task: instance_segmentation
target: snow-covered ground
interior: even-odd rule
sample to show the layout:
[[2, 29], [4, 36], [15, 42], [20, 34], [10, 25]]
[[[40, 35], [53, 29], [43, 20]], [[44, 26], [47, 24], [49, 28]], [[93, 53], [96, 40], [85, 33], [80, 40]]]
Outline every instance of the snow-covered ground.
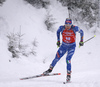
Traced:
[[[0, 87], [100, 87], [100, 60], [100, 54], [99, 50], [100, 46], [99, 42], [100, 32], [96, 33], [96, 37], [90, 41], [86, 43], [85, 43], [83, 47], [79, 48], [78, 45], [80, 38], [79, 34], [77, 32], [77, 39], [76, 41], [77, 45], [75, 53], [72, 59], [72, 82], [67, 84], [61, 84], [65, 81], [66, 77], [66, 64], [65, 59], [66, 55], [58, 62], [53, 71], [54, 72], [58, 72], [62, 74], [59, 76], [44, 77], [21, 81], [19, 78], [36, 75], [41, 73], [48, 69], [50, 64], [54, 58], [57, 50], [58, 49], [56, 45], [56, 31], [59, 26], [64, 24], [65, 18], [68, 17], [68, 12], [66, 7], [62, 7], [60, 3], [56, 1], [51, 0], [51, 5], [47, 8], [49, 9], [40, 8], [42, 9], [37, 9], [26, 3], [22, 0], [6, 0], [6, 1], [2, 7], [0, 7], [0, 49]], [[33, 56], [17, 58], [11, 58], [11, 53], [8, 51], [7, 46], [8, 41], [6, 37], [4, 36], [9, 32], [17, 32], [21, 29], [22, 33], [25, 34], [24, 37], [24, 43], [30, 45], [34, 39], [35, 37], [38, 43], [36, 48], [37, 56]], [[46, 30], [46, 25], [45, 27], [44, 21], [49, 10], [49, 12], [51, 13], [56, 20], [57, 24], [56, 23], [54, 32], [49, 32], [51, 31]], [[76, 24], [84, 30], [84, 40], [86, 40], [94, 35], [91, 31], [87, 31], [84, 26], [80, 25], [82, 24]]]

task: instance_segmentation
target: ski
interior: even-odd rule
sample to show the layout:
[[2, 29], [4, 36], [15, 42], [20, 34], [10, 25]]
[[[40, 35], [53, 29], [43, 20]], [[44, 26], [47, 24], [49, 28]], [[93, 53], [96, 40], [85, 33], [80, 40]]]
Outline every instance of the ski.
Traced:
[[63, 82], [63, 84], [70, 83], [72, 82], [70, 81], [66, 82]]
[[24, 80], [29, 79], [41, 77], [48, 76], [61, 75], [61, 73], [52, 73], [50, 74], [41, 74], [33, 76], [26, 77], [22, 78], [20, 78], [20, 80]]

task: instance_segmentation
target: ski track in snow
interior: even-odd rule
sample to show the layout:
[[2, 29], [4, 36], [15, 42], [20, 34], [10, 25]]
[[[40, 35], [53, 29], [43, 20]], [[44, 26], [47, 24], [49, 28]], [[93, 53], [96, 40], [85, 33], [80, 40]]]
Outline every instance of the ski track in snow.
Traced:
[[[47, 81], [47, 78], [46, 80], [42, 79], [38, 80], [40, 79], [35, 80], [37, 79], [33, 80], [26, 81], [28, 80], [24, 81], [19, 81], [15, 80], [17, 81], [4, 82], [0, 83], [0, 86], [3, 87], [34, 87], [32, 86], [41, 87], [67, 87], [65, 86], [70, 87], [99, 87], [100, 86], [100, 82], [87, 82], [89, 81], [85, 82], [78, 82], [74, 81], [76, 82], [73, 81], [70, 83], [63, 84], [63, 81], [59, 80], [58, 82], [57, 79], [53, 78], [51, 81], [49, 77]], [[54, 79], [56, 80], [53, 80]]]

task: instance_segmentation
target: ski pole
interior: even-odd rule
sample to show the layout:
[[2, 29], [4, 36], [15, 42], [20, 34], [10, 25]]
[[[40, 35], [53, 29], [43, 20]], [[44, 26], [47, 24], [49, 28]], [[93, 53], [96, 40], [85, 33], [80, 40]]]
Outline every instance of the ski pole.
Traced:
[[97, 36], [95, 35], [89, 39], [83, 42], [85, 43], [90, 40], [94, 38], [95, 37]]
[[[94, 38], [95, 37], [97, 36], [95, 34], [94, 36], [83, 42], [84, 43], [85, 43]], [[80, 49], [80, 44], [79, 47]]]

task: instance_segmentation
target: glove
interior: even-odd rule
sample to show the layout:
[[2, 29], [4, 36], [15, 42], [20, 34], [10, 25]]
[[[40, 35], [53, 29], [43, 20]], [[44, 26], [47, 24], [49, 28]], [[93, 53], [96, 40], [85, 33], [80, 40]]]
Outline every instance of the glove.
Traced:
[[60, 47], [60, 41], [57, 41], [57, 46]]
[[83, 40], [82, 42], [81, 40], [79, 43], [79, 46], [83, 46], [84, 44]]

